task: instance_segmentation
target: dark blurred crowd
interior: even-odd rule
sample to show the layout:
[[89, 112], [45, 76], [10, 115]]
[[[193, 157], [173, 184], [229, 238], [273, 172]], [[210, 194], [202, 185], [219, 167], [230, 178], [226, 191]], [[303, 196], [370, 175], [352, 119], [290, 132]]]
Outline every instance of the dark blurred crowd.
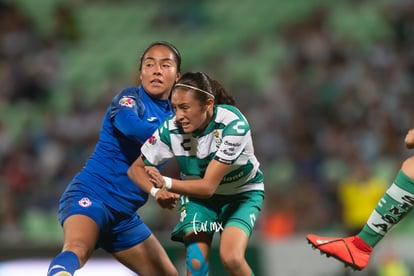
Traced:
[[[284, 62], [276, 67], [264, 90], [255, 92], [239, 90], [236, 85], [229, 87], [236, 99], [239, 107], [247, 116], [252, 128], [256, 153], [265, 174], [267, 192], [264, 210], [258, 226], [259, 232], [268, 238], [279, 237], [302, 231], [325, 229], [346, 228], [343, 222], [344, 205], [339, 196], [339, 187], [347, 178], [352, 177], [360, 166], [367, 166], [363, 179], [381, 178], [385, 186], [390, 184], [397, 172], [400, 163], [409, 152], [403, 148], [403, 139], [407, 130], [414, 127], [414, 47], [414, 5], [399, 0], [399, 4], [381, 13], [390, 27], [390, 37], [381, 39], [364, 48], [348, 40], [339, 38], [326, 27], [329, 10], [321, 8], [299, 21], [285, 25], [274, 34], [289, 50]], [[58, 93], [63, 70], [62, 55], [67, 48], [74, 47], [82, 40], [82, 29], [69, 5], [57, 5], [54, 11], [54, 24], [49, 33], [40, 33], [34, 27], [29, 16], [16, 3], [0, 4], [0, 207], [0, 240], [24, 240], [22, 224], [30, 209], [51, 212], [57, 217], [58, 199], [65, 186], [82, 166], [93, 149], [97, 139], [103, 114], [113, 95], [127, 85], [110, 81], [97, 102], [84, 101], [82, 88], [74, 85], [68, 110], [58, 110], [51, 99]], [[155, 230], [171, 230], [171, 221], [153, 219], [149, 224]]]
[[[269, 229], [269, 235], [284, 235], [292, 232], [333, 229], [345, 231], [349, 228], [343, 220], [347, 203], [341, 200], [340, 187], [351, 179], [362, 190], [372, 182], [379, 183], [382, 192], [394, 179], [401, 163], [409, 152], [404, 147], [403, 141], [407, 130], [414, 127], [414, 53], [413, 48], [414, 16], [414, 5], [405, 1], [406, 5], [396, 5], [383, 10], [382, 15], [390, 28], [390, 38], [375, 41], [367, 49], [346, 39], [339, 39], [326, 27], [330, 10], [318, 9], [304, 21], [286, 26], [279, 34], [289, 50], [287, 61], [275, 73], [267, 92], [256, 107], [250, 109], [248, 104], [243, 108], [248, 109], [247, 115], [253, 124], [255, 147], [267, 172], [268, 198], [266, 212], [276, 214], [275, 225], [268, 225], [270, 220], [262, 220]], [[360, 213], [367, 213], [361, 208], [366, 207], [370, 213], [376, 205], [365, 206], [362, 202], [353, 202], [360, 205]], [[376, 194], [375, 204], [382, 193]], [[359, 169], [365, 170], [361, 177]], [[362, 224], [351, 228], [359, 229]], [[286, 233], [279, 229], [289, 229]]]

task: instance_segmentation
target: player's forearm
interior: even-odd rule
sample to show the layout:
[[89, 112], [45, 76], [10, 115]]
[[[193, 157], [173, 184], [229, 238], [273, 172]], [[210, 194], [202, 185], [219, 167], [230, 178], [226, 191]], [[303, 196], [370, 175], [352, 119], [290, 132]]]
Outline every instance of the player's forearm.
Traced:
[[130, 168], [129, 168], [127, 173], [129, 177], [139, 188], [148, 193], [150, 193], [152, 188], [154, 187], [152, 183], [150, 181], [143, 167], [140, 166], [135, 163], [134, 162]]
[[204, 179], [190, 180], [186, 180], [170, 179], [172, 180], [170, 189], [167, 189], [170, 191], [176, 193], [193, 197], [202, 198], [209, 198], [214, 195], [216, 188], [205, 180]]

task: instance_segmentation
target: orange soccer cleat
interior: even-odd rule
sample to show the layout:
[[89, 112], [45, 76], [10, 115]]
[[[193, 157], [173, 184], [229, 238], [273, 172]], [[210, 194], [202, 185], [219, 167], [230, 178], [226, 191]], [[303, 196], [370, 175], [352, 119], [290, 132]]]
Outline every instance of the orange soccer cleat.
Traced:
[[364, 269], [367, 265], [372, 251], [372, 247], [370, 246], [360, 238], [358, 236], [354, 236], [343, 238], [337, 238], [318, 236], [313, 234], [309, 234], [305, 237], [314, 249], [319, 249], [321, 253], [326, 254], [327, 257], [333, 257], [345, 264], [345, 267], [349, 266], [355, 270], [360, 270]]

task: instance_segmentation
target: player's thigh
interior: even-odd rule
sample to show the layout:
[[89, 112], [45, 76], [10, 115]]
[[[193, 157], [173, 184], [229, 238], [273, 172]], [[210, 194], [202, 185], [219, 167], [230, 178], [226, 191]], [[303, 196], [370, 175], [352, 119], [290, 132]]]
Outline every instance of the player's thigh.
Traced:
[[63, 224], [64, 238], [63, 250], [69, 250], [75, 253], [79, 257], [81, 265], [82, 266], [90, 256], [93, 252], [95, 248], [96, 241], [99, 235], [99, 230], [98, 226], [95, 221], [86, 215], [76, 214], [68, 217]]
[[225, 228], [221, 235], [220, 239], [219, 250], [221, 256], [239, 255], [239, 258], [243, 256], [248, 244], [249, 238], [245, 231], [237, 227], [233, 226], [230, 226]]
[[82, 241], [94, 247], [99, 233], [99, 229], [98, 226], [94, 220], [87, 216], [82, 214], [75, 214], [67, 218], [63, 224], [64, 238], [65, 243], [77, 241]]
[[113, 256], [122, 263], [129, 268], [140, 275], [178, 275], [178, 274], [175, 268], [165, 250], [155, 236], [152, 233], [147, 239], [128, 249], [112, 253]]

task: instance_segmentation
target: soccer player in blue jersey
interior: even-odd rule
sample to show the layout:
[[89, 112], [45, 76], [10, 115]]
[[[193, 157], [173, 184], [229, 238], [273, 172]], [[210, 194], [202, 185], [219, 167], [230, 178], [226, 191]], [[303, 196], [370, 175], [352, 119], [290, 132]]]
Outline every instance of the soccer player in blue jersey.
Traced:
[[[173, 231], [171, 239], [185, 243], [187, 275], [198, 276], [207, 276], [209, 271], [208, 261], [213, 236], [216, 232], [221, 234], [219, 249], [221, 261], [230, 276], [250, 276], [254, 274], [245, 258], [245, 252], [256, 220], [260, 212], [264, 198], [264, 190], [263, 175], [259, 168], [259, 163], [254, 154], [254, 149], [249, 125], [245, 117], [234, 105], [234, 99], [227, 92], [220, 83], [201, 72], [183, 74], [173, 89], [171, 101], [175, 114], [168, 119], [141, 148], [141, 155], [128, 170], [128, 174], [143, 190], [155, 195], [168, 190], [181, 195], [179, 208], [180, 220]], [[172, 158], [177, 160], [182, 176], [180, 180], [162, 176], [155, 167]]]
[[[145, 141], [173, 111], [169, 99], [172, 87], [180, 76], [181, 56], [177, 48], [168, 42], [158, 41], [149, 45], [141, 56], [139, 68], [140, 85], [136, 87], [128, 87], [114, 97], [105, 114], [96, 148], [81, 171], [74, 177], [60, 199], [59, 220], [63, 226], [64, 238], [62, 251], [51, 261], [47, 276], [72, 276], [76, 270], [83, 266], [97, 248], [101, 248], [113, 255], [117, 260], [139, 275], [179, 275], [161, 244], [137, 214], [137, 210], [147, 201], [148, 196], [147, 191], [141, 189], [130, 180], [127, 174], [127, 170], [140, 154], [140, 147]], [[157, 202], [164, 208], [174, 208], [179, 195], [168, 192], [162, 192], [157, 195]]]

